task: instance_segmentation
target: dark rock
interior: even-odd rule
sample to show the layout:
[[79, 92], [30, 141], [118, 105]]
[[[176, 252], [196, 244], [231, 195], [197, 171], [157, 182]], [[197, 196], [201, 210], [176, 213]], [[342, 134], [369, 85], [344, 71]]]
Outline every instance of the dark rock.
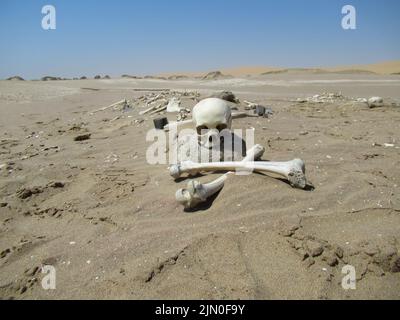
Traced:
[[84, 141], [90, 139], [91, 135], [92, 134], [81, 134], [83, 135], [79, 135], [74, 138], [74, 141]]
[[24, 81], [24, 79], [22, 77], [18, 76], [15, 76], [8, 78], [5, 80], [14, 81]]
[[27, 287], [26, 286], [22, 286], [20, 290], [19, 291], [20, 294], [22, 294], [26, 292], [27, 291]]
[[0, 205], [0, 207], [5, 207], [9, 204], [5, 202], [1, 202]]
[[52, 81], [61, 80], [61, 78], [59, 77], [49, 76], [45, 76], [40, 79], [43, 81]]
[[168, 119], [165, 117], [161, 118], [157, 118], [153, 120], [154, 125], [156, 129], [163, 130], [163, 129], [168, 123]]
[[211, 97], [215, 98], [219, 98], [229, 102], [238, 103], [239, 101], [233, 93], [229, 91], [223, 91], [219, 93], [216, 93], [210, 96]]
[[169, 76], [168, 79], [169, 80], [177, 80], [186, 79], [189, 77], [185, 75], [171, 75], [173, 76]]
[[142, 77], [130, 75], [124, 74], [120, 76], [123, 78], [137, 79], [141, 79]]
[[10, 252], [11, 254], [11, 250], [12, 249], [8, 248], [4, 250], [0, 253], [0, 258], [3, 258], [6, 257]]
[[54, 182], [49, 185], [49, 186], [53, 188], [62, 188], [66, 185], [62, 182]]
[[38, 194], [43, 192], [43, 189], [40, 187], [34, 187], [32, 188], [23, 188], [17, 192], [17, 194], [18, 198], [22, 199], [26, 199], [32, 196], [33, 195]]

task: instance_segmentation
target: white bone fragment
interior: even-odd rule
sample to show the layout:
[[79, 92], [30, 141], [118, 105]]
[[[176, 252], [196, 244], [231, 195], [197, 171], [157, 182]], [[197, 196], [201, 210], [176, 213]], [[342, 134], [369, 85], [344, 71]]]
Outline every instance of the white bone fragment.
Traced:
[[187, 185], [186, 189], [180, 189], [176, 192], [175, 196], [177, 201], [181, 204], [187, 209], [196, 207], [200, 203], [205, 202], [209, 197], [213, 195], [220, 190], [221, 190], [224, 185], [225, 180], [228, 178], [226, 174], [207, 184], [202, 184], [198, 181], [194, 180], [190, 180]]
[[[222, 189], [226, 180], [229, 175], [235, 172], [230, 171], [215, 180], [211, 182], [206, 184], [202, 184], [198, 181], [194, 180], [190, 180], [187, 185], [186, 189], [180, 189], [176, 192], [175, 196], [177, 201], [181, 204], [187, 209], [194, 208], [199, 204], [205, 201], [213, 195]], [[263, 154], [265, 152], [265, 148], [257, 144], [248, 150], [246, 156], [241, 162], [252, 161], [260, 158]]]
[[174, 97], [169, 100], [171, 101], [169, 101], [166, 109], [168, 113], [179, 112], [180, 112], [181, 109], [180, 104], [181, 106], [181, 101], [178, 99]]
[[164, 97], [164, 95], [162, 94], [158, 94], [158, 95], [153, 98], [152, 98], [145, 103], [148, 105], [156, 101], [162, 97]]
[[164, 105], [159, 105], [158, 108], [148, 114], [151, 115], [152, 115], [163, 111], [167, 109], [167, 106], [166, 105], [162, 106]]
[[304, 162], [300, 159], [296, 159], [285, 162], [222, 162], [200, 163], [196, 163], [191, 161], [185, 161], [177, 165], [172, 165], [170, 168], [170, 175], [176, 179], [180, 177], [184, 172], [192, 175], [204, 171], [219, 171], [224, 170], [228, 171], [241, 170], [253, 170], [257, 172], [264, 172], [282, 177], [288, 180], [293, 187], [304, 189], [306, 187], [305, 168]]
[[147, 109], [140, 112], [139, 111], [139, 115], [143, 115], [159, 107], [161, 105], [155, 105]]
[[121, 104], [126, 104], [127, 102], [127, 100], [125, 99], [122, 100], [105, 107], [103, 107], [99, 109], [94, 110], [88, 113], [92, 114], [102, 111], [104, 111], [110, 108], [112, 108]]
[[256, 109], [256, 108], [258, 104], [256, 103], [251, 102], [249, 101], [245, 100], [243, 101], [246, 105], [245, 109], [248, 110]]
[[379, 97], [372, 97], [368, 99], [368, 104], [369, 108], [380, 107], [384, 106], [383, 105], [383, 98]]

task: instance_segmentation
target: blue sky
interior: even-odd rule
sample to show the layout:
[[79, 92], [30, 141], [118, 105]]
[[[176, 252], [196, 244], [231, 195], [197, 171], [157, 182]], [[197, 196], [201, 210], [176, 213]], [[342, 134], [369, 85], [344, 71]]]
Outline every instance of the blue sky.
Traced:
[[[51, 75], [68, 77], [101, 74], [118, 75], [125, 74], [149, 74], [180, 71], [203, 71], [240, 66], [258, 65], [292, 67], [329, 66], [348, 64], [361, 64], [400, 59], [400, 0], [394, 0], [231, 0], [45, 0], [0, 0], [0, 78], [17, 75], [29, 78], [38, 78], [44, 75]], [[355, 6], [357, 13], [357, 30], [343, 30], [341, 26], [341, 7], [347, 4]], [[56, 7], [57, 29], [44, 31], [41, 27], [42, 7], [48, 3]]]

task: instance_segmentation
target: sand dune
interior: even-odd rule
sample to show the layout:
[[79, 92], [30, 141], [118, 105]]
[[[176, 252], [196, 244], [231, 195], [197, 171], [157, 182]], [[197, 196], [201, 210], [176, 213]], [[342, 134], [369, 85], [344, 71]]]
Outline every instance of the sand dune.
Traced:
[[[238, 77], [266, 74], [295, 73], [309, 73], [313, 74], [317, 73], [321, 74], [326, 73], [353, 74], [362, 74], [373, 73], [381, 75], [400, 74], [400, 60], [396, 60], [394, 61], [388, 61], [379, 63], [362, 65], [349, 65], [329, 67], [323, 66], [311, 68], [290, 68], [280, 67], [258, 66], [247, 66], [223, 69], [218, 70], [223, 74]], [[201, 72], [181, 72], [178, 74], [193, 77], [201, 77], [212, 71], [203, 71]], [[162, 76], [172, 76], [176, 73], [167, 73]]]

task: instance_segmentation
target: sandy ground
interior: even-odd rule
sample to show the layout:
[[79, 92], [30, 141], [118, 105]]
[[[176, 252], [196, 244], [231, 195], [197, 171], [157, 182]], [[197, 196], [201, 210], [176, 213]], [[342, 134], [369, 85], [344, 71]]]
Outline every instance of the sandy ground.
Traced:
[[[125, 79], [64, 81], [0, 81], [0, 297], [6, 299], [66, 299], [75, 298], [104, 299], [204, 298], [211, 299], [400, 299], [400, 106], [400, 76], [324, 74], [277, 74], [243, 79], [234, 78], [211, 81], [185, 80], [174, 81]], [[147, 93], [147, 88], [198, 92], [204, 97], [221, 90], [232, 90], [240, 100], [251, 100], [271, 107], [275, 114], [269, 118], [249, 118], [234, 120], [234, 128], [255, 128], [256, 142], [266, 147], [265, 160], [287, 160], [299, 157], [306, 161], [307, 176], [314, 189], [300, 190], [291, 188], [286, 182], [263, 175], [232, 176], [214, 200], [196, 211], [186, 213], [175, 200], [175, 191], [186, 185], [186, 181], [174, 182], [167, 172], [167, 165], [148, 165], [145, 154], [150, 144], [145, 138], [155, 116], [139, 116], [144, 104], [136, 103], [132, 111], [107, 110], [93, 114], [89, 112], [125, 98], [134, 100]], [[324, 103], [293, 102], [298, 98], [339, 90], [348, 99]], [[41, 285], [42, 276], [39, 267], [52, 264], [56, 269], [56, 290], [44, 290]], [[341, 285], [343, 265], [355, 266], [357, 279], [356, 290], [344, 290]], [[384, 107], [371, 109], [353, 99], [381, 95], [387, 103]], [[208, 174], [198, 178], [203, 182], [209, 182], [219, 174]], [[90, 140], [74, 141], [75, 136], [91, 133]], [[196, 101], [184, 100], [184, 106], [192, 108]]]

